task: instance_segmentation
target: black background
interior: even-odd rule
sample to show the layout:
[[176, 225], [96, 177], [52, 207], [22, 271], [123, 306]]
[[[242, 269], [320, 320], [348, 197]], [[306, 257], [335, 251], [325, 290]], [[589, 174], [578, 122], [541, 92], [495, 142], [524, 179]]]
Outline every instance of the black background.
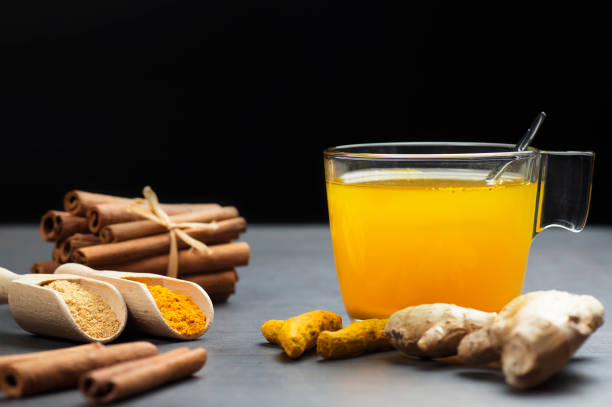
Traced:
[[321, 150], [332, 145], [366, 142], [438, 140], [517, 142], [539, 109], [548, 112], [548, 119], [533, 145], [552, 150], [594, 150], [597, 154], [590, 223], [612, 223], [611, 203], [606, 196], [611, 157], [605, 143], [610, 137], [610, 66], [605, 63], [610, 52], [609, 14], [585, 3], [544, 5], [442, 3], [438, 2], [336, 1], [144, 1], [93, 0], [72, 2], [24, 1], [0, 5], [0, 161], [0, 221], [36, 221], [46, 209], [61, 207], [62, 194], [73, 188], [135, 196], [149, 183], [165, 202], [214, 201], [237, 206], [250, 222], [327, 221]]

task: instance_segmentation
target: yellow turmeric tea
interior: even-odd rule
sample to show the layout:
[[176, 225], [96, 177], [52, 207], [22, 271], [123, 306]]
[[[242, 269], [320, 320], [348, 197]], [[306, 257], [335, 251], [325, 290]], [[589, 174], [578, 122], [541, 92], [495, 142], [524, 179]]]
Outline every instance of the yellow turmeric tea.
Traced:
[[383, 318], [398, 310], [412, 305], [440, 302], [475, 308], [485, 311], [498, 311], [521, 291], [533, 231], [537, 185], [521, 178], [504, 177], [494, 185], [485, 184], [484, 175], [404, 170], [369, 170], [349, 173], [326, 183], [333, 250], [341, 293], [349, 316], [356, 319]]

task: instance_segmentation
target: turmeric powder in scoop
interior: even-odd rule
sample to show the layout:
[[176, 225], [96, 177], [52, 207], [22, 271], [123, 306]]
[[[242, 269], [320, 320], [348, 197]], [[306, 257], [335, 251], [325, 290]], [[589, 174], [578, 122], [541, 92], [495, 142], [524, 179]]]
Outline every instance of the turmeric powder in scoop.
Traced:
[[151, 286], [145, 283], [164, 319], [172, 329], [183, 335], [189, 336], [198, 334], [206, 328], [206, 317], [195, 302], [189, 296], [172, 291], [165, 287], [158, 285]]

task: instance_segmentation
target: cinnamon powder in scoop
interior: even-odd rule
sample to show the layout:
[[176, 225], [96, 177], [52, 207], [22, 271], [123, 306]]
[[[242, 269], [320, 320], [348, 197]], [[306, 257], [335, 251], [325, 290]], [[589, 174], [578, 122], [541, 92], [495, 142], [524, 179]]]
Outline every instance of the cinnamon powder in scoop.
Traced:
[[42, 286], [52, 289], [60, 293], [67, 305], [72, 316], [81, 329], [94, 338], [100, 339], [107, 338], [113, 335], [118, 331], [120, 324], [116, 315], [109, 305], [99, 294], [89, 290], [77, 283], [65, 280], [55, 280]]

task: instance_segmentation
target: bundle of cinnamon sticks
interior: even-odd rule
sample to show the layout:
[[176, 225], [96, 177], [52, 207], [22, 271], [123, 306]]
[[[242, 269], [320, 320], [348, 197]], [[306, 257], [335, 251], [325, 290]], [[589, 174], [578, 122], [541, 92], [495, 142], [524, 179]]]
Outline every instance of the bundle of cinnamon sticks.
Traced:
[[[96, 269], [167, 274], [171, 238], [167, 228], [127, 209], [138, 200], [122, 197], [75, 190], [67, 193], [64, 199], [64, 211], [51, 210], [43, 215], [40, 225], [40, 234], [43, 239], [54, 243], [51, 261], [37, 261], [32, 267], [32, 273], [52, 273], [61, 263], [76, 262]], [[194, 282], [205, 289], [214, 302], [226, 301], [234, 293], [238, 277], [235, 267], [248, 265], [251, 247], [245, 242], [234, 242], [247, 228], [247, 223], [235, 207], [209, 203], [205, 204], [160, 204], [161, 208], [167, 213], [173, 223], [216, 223], [216, 228], [183, 229], [190, 236], [211, 248], [208, 254], [189, 249], [182, 240], [178, 240], [179, 278]]]

